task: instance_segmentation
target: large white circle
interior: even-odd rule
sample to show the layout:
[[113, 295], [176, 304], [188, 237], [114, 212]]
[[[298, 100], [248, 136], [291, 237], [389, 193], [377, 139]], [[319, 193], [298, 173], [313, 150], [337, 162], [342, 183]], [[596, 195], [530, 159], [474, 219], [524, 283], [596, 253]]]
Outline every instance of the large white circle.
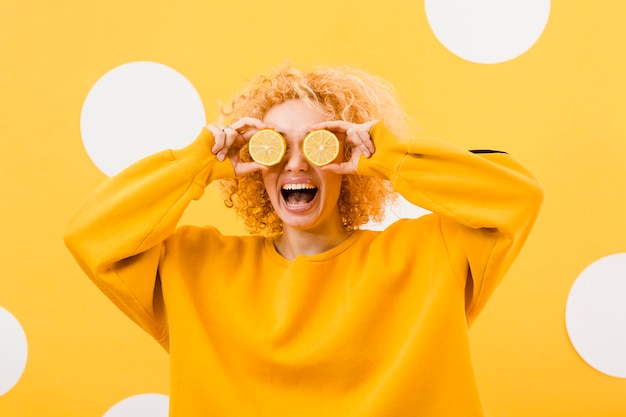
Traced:
[[100, 78], [90, 90], [83, 105], [80, 123], [81, 134], [86, 151], [96, 166], [107, 175], [112, 176], [139, 159], [164, 149], [183, 147], [193, 141], [205, 123], [205, 113], [201, 98], [191, 83], [182, 75], [173, 69], [162, 64], [151, 62], [131, 62], [113, 69]]
[[601, 372], [614, 377], [626, 378], [626, 253], [619, 253], [602, 258], [589, 266], [581, 273], [572, 286], [569, 293], [566, 306], [566, 326], [569, 337], [578, 354], [591, 366]]
[[547, 23], [550, 11], [550, 0], [425, 0], [426, 17], [435, 35], [442, 44], [455, 55], [472, 62], [484, 64], [498, 63], [510, 60], [522, 54], [532, 47], [541, 35]]
[[371, 221], [363, 226], [363, 229], [382, 231], [383, 230], [396, 221], [403, 218], [407, 218], [409, 219], [421, 217], [423, 215], [431, 212], [411, 203], [401, 196], [399, 195], [396, 203], [386, 208], [385, 217], [382, 222], [375, 222]]
[[125, 399], [119, 402], [109, 409], [102, 417], [168, 417], [169, 407], [169, 397], [161, 394], [140, 394]]
[[27, 339], [22, 327], [16, 318], [8, 311], [0, 306], [0, 396], [4, 395], [16, 385], [23, 373], [26, 365], [28, 353]]

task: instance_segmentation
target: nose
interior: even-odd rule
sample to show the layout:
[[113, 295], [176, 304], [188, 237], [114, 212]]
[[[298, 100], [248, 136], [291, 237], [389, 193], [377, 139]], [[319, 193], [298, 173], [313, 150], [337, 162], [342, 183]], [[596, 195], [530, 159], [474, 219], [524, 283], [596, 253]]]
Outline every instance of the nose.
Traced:
[[301, 149], [295, 147], [291, 147], [293, 148], [288, 148], [286, 153], [284, 157], [286, 160], [284, 166], [284, 170], [288, 172], [302, 172], [307, 171], [309, 166], [308, 162]]

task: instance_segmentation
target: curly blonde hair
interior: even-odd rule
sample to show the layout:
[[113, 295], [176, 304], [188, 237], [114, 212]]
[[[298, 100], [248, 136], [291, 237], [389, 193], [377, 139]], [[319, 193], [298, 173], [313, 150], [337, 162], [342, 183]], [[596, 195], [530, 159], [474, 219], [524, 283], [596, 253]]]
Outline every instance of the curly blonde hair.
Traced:
[[[260, 75], [235, 97], [229, 105], [220, 109], [222, 123], [228, 124], [246, 116], [262, 119], [271, 107], [289, 100], [298, 99], [318, 104], [332, 120], [343, 120], [355, 123], [363, 123], [373, 120], [380, 120], [399, 137], [407, 133], [408, 127], [406, 115], [398, 103], [394, 88], [388, 81], [351, 67], [331, 67], [317, 66], [306, 72], [301, 71], [287, 62], [269, 75]], [[220, 186], [226, 207], [234, 208], [250, 233], [272, 237], [282, 234], [282, 222], [274, 210], [265, 188], [261, 172], [258, 171], [244, 176], [220, 181]], [[338, 205], [344, 227], [349, 231], [354, 230], [371, 220], [381, 222], [385, 213], [385, 206], [395, 200], [396, 195], [388, 181], [378, 178], [352, 174], [343, 176]], [[250, 160], [245, 146], [241, 153], [242, 160]]]

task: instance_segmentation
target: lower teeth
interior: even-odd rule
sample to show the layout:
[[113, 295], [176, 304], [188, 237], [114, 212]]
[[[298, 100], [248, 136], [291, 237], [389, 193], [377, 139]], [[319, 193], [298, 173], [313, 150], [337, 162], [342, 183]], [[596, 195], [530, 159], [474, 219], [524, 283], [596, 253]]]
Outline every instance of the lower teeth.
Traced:
[[286, 201], [286, 205], [290, 207], [297, 207], [304, 206], [308, 204], [308, 202], [304, 201], [300, 201], [292, 202]]

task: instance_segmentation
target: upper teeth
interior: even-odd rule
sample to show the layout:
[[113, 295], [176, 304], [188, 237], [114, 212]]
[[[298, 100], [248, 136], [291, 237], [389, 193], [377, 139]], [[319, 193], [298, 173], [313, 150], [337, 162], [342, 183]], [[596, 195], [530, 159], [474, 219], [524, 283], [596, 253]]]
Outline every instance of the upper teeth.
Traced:
[[312, 189], [316, 189], [317, 187], [312, 184], [308, 183], [304, 184], [287, 184], [283, 185], [282, 189], [285, 190], [295, 190]]

